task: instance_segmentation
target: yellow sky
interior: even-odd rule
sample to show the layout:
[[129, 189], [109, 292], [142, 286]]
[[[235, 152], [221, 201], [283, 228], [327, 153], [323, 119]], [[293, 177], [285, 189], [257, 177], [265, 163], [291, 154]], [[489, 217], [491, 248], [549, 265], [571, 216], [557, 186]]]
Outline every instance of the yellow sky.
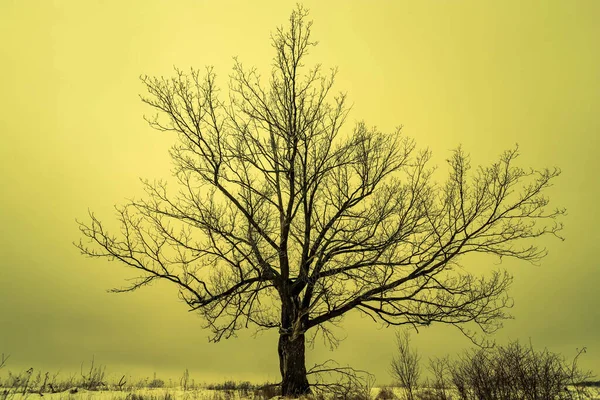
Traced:
[[[198, 381], [279, 379], [275, 332], [253, 337], [242, 331], [239, 338], [210, 345], [197, 317], [187, 312], [173, 288], [162, 284], [128, 295], [107, 294], [105, 290], [119, 285], [131, 274], [121, 265], [82, 258], [71, 242], [80, 238], [74, 218], [85, 218], [88, 207], [107, 222], [113, 221], [112, 206], [141, 193], [138, 178], [167, 178], [171, 167], [167, 151], [174, 138], [150, 129], [141, 117], [147, 111], [137, 96], [144, 91], [138, 75], [171, 75], [173, 65], [182, 68], [214, 65], [224, 91], [233, 56], [267, 73], [272, 55], [268, 33], [287, 21], [295, 1], [155, 1], [49, 1], [5, 0], [0, 3], [0, 183], [0, 352], [11, 353], [10, 369], [30, 367], [73, 372], [93, 356], [112, 373], [151, 374], [176, 377], [187, 367]], [[347, 92], [353, 107], [348, 126], [359, 119], [388, 131], [401, 124], [420, 146], [430, 146], [439, 165], [459, 142], [472, 156], [473, 164], [491, 162], [505, 149], [519, 142], [523, 167], [560, 166], [563, 172], [550, 193], [554, 205], [567, 207], [565, 241], [543, 240], [551, 251], [540, 267], [507, 260], [504, 265], [515, 275], [513, 319], [494, 337], [501, 343], [511, 339], [532, 340], [534, 345], [573, 356], [577, 347], [589, 347], [580, 365], [600, 371], [600, 269], [596, 252], [600, 240], [598, 202], [600, 78], [600, 1], [305, 1], [314, 22], [314, 36], [320, 43], [309, 60], [327, 67], [339, 66], [337, 89]], [[390, 382], [387, 370], [392, 353], [394, 329], [384, 329], [355, 315], [347, 315], [344, 325], [346, 339], [333, 354], [318, 346], [309, 355], [309, 364], [331, 358], [375, 373], [380, 383]], [[434, 326], [420, 331], [413, 341], [424, 357], [452, 353], [470, 345], [453, 329]], [[481, 268], [490, 268], [496, 260], [477, 258]]]

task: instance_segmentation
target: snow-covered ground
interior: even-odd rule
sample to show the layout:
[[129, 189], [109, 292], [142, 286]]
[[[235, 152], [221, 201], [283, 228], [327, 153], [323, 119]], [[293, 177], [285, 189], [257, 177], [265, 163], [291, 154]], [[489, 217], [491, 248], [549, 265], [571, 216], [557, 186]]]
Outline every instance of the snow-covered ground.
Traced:
[[[41, 396], [35, 393], [30, 393], [24, 394], [11, 392], [7, 393], [3, 393], [3, 389], [0, 389], [0, 400], [234, 400], [253, 399], [252, 393], [245, 395], [237, 391], [228, 392], [205, 389], [193, 390], [184, 391], [184, 390], [172, 388], [161, 388], [159, 389], [138, 389], [130, 391], [88, 391], [84, 389], [78, 389], [76, 393], [71, 393], [68, 391], [57, 393], [45, 393]], [[589, 388], [590, 395], [589, 399], [600, 399], [600, 388]], [[404, 391], [400, 388], [391, 388], [398, 399], [404, 399]], [[371, 392], [372, 399], [375, 399], [381, 388], [373, 388]], [[457, 394], [450, 390], [448, 391], [454, 399], [458, 399]], [[420, 389], [419, 391], [426, 391], [429, 389]]]
[[185, 390], [177, 389], [159, 388], [161, 389], [137, 389], [129, 391], [108, 390], [90, 391], [83, 389], [78, 389], [76, 393], [72, 393], [68, 390], [63, 392], [53, 393], [44, 393], [42, 397], [36, 393], [30, 393], [26, 394], [18, 393], [9, 393], [7, 397], [3, 397], [2, 392], [0, 392], [0, 400], [95, 400], [199, 400], [238, 400], [241, 398], [240, 393], [234, 392], [234, 396], [228, 396], [223, 392], [205, 389], [183, 391]]
[[[587, 392], [590, 396], [585, 399], [596, 400], [600, 400], [600, 388], [587, 388]], [[402, 400], [406, 398], [404, 389], [395, 387], [391, 388], [398, 399], [398, 400]], [[454, 389], [449, 389], [445, 391], [450, 397], [451, 399], [458, 400], [460, 399], [458, 392]], [[434, 392], [434, 389], [424, 388], [419, 388], [416, 393], [419, 394], [424, 394], [428, 391]], [[381, 388], [374, 388], [371, 394], [371, 398], [375, 399]], [[573, 399], [579, 399], [575, 394], [575, 388], [571, 387], [569, 388], [574, 395]], [[415, 397], [419, 400], [419, 395]]]

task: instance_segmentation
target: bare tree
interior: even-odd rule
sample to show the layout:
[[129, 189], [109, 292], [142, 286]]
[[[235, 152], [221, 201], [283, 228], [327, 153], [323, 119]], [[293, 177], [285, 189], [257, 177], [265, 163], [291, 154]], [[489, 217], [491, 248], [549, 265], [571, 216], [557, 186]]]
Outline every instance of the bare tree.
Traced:
[[417, 351], [410, 347], [410, 333], [406, 330], [401, 333], [396, 331], [396, 349], [397, 353], [393, 358], [390, 367], [390, 371], [392, 375], [405, 390], [407, 400], [414, 400], [415, 391], [418, 387], [420, 375], [420, 357]]
[[399, 129], [387, 134], [359, 122], [349, 131], [343, 129], [349, 111], [345, 94], [332, 94], [336, 71], [325, 73], [319, 64], [308, 68], [304, 63], [314, 45], [306, 10], [299, 6], [291, 15], [287, 28], [278, 28], [270, 38], [275, 54], [269, 79], [235, 61], [229, 83], [229, 96], [221, 96], [213, 70], [184, 72], [177, 69], [174, 78], [142, 77], [149, 94], [141, 99], [158, 113], [147, 121], [154, 129], [176, 133], [179, 141], [170, 151], [180, 189], [173, 194], [164, 182], [143, 181], [148, 197], [116, 208], [122, 231], [114, 236], [91, 211], [87, 222], [79, 222], [83, 240], [76, 244], [85, 255], [116, 260], [139, 271], [139, 280], [115, 292], [132, 291], [158, 280], [171, 281], [191, 310], [201, 313], [216, 342], [249, 325], [279, 331], [278, 349], [284, 396], [309, 392], [305, 363], [305, 342], [320, 334], [336, 343], [330, 327], [353, 309], [388, 324], [418, 326], [438, 322], [454, 325], [472, 338], [475, 333], [463, 325], [472, 322], [485, 333], [498, 329], [511, 303], [505, 292], [512, 278], [505, 272], [493, 272], [486, 280], [460, 268], [461, 256], [471, 253], [484, 253], [536, 262], [547, 252], [528, 241], [547, 234], [557, 235], [562, 226], [554, 222], [565, 210], [547, 211], [548, 199], [543, 194], [559, 170], [525, 170], [514, 165], [518, 149], [503, 152], [498, 162], [470, 173], [469, 157], [458, 147], [449, 160], [450, 173], [444, 184], [433, 183], [429, 150], [419, 150]]
[[452, 397], [448, 394], [448, 390], [450, 379], [450, 361], [448, 356], [440, 358], [439, 357], [429, 358], [427, 367], [432, 375], [431, 387], [433, 388], [436, 398], [440, 400], [447, 400]]

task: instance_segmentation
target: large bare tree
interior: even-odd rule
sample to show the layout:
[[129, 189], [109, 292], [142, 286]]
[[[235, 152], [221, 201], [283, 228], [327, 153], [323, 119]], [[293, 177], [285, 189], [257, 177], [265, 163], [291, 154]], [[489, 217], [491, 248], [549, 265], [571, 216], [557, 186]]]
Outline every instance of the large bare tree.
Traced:
[[92, 212], [88, 221], [79, 223], [84, 240], [76, 244], [85, 255], [116, 260], [139, 271], [139, 280], [117, 292], [132, 291], [157, 280], [171, 281], [190, 309], [202, 314], [215, 342], [251, 325], [260, 329], [278, 329], [278, 349], [283, 395], [297, 395], [310, 391], [305, 364], [305, 343], [319, 334], [335, 342], [330, 324], [338, 322], [344, 314], [354, 309], [386, 324], [419, 326], [439, 322], [454, 325], [473, 338], [468, 322], [487, 333], [498, 329], [511, 303], [506, 291], [512, 278], [505, 272], [489, 272], [484, 278], [460, 267], [461, 256], [470, 253], [484, 253], [536, 262], [547, 253], [530, 240], [548, 234], [557, 236], [562, 226], [556, 222], [565, 210], [547, 211], [548, 198], [543, 194], [559, 170], [525, 170], [514, 165], [517, 149], [506, 151], [492, 165], [470, 170], [469, 157], [458, 147], [449, 158], [449, 176], [442, 184], [433, 182], [429, 150], [419, 150], [399, 129], [387, 134], [360, 122], [346, 131], [344, 123], [349, 113], [345, 95], [331, 93], [336, 72], [324, 73], [319, 65], [305, 66], [306, 57], [314, 45], [306, 10], [299, 6], [291, 15], [288, 26], [277, 29], [270, 38], [275, 53], [271, 75], [263, 79], [255, 69], [246, 69], [236, 59], [229, 83], [229, 96], [220, 95], [213, 70], [184, 72], [177, 70], [173, 78], [142, 77], [148, 93], [142, 100], [158, 113], [147, 120], [154, 129], [176, 133], [178, 140], [170, 153], [175, 166], [174, 174], [181, 188], [175, 193], [168, 192], [166, 182], [143, 181], [148, 196], [117, 208], [121, 229], [118, 235], [110, 234]]

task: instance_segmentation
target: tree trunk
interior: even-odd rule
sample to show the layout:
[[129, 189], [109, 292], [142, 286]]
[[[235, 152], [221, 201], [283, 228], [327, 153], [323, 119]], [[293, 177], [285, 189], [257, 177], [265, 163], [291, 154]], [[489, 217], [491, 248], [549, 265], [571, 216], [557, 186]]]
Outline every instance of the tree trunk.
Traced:
[[282, 382], [281, 387], [283, 396], [289, 396], [296, 397], [310, 393], [310, 388], [307, 377], [307, 373], [305, 363], [305, 338], [303, 334], [298, 335], [294, 338], [288, 333], [280, 333], [278, 348]]

